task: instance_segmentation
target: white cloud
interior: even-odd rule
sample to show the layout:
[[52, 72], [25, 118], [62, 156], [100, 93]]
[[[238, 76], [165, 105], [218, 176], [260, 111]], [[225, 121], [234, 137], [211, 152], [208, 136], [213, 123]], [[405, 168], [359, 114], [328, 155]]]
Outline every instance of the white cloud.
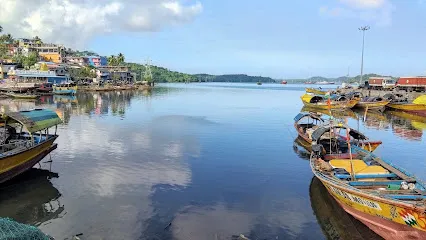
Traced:
[[386, 26], [392, 24], [392, 14], [395, 10], [394, 5], [388, 0], [337, 0], [337, 6], [323, 6], [319, 8], [319, 13], [321, 16], [332, 17], [355, 18], [363, 21], [368, 24], [374, 24], [380, 26]]
[[388, 5], [387, 0], [339, 0], [341, 3], [354, 8], [365, 9], [375, 9], [380, 8], [386, 5], [387, 3]]
[[183, 4], [181, 0], [110, 0], [98, 1], [76, 0], [0, 0], [0, 3], [2, 11], [0, 15], [0, 23], [3, 27], [5, 32], [9, 32], [20, 37], [29, 37], [38, 36], [47, 41], [60, 43], [64, 43], [72, 47], [82, 47], [95, 36], [101, 34], [118, 31], [133, 31], [137, 32], [156, 31], [168, 26], [176, 25], [192, 21], [202, 10], [202, 6], [200, 2], [195, 2], [189, 5]]

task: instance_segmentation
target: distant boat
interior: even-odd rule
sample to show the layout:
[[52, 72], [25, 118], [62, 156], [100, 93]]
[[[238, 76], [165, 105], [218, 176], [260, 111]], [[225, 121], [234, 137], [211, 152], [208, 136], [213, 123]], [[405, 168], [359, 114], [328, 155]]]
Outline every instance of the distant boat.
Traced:
[[284, 80], [280, 83], [283, 84], [287, 84], [288, 82]]
[[314, 84], [314, 82], [308, 81], [309, 82], [304, 82], [304, 84]]
[[321, 81], [316, 83], [316, 84], [322, 85], [331, 84], [335, 84], [335, 82]]
[[257, 82], [257, 85], [262, 85], [262, 82]]

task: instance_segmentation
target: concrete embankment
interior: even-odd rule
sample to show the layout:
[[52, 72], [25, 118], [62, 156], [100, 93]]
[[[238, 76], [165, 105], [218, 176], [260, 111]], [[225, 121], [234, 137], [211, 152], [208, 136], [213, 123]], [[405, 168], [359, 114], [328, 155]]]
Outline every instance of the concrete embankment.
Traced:
[[339, 92], [343, 94], [346, 93], [348, 93], [354, 91], [361, 92], [364, 96], [381, 97], [388, 93], [393, 94], [400, 94], [410, 100], [413, 100], [419, 96], [422, 95], [426, 94], [426, 93], [422, 92], [413, 92], [399, 91], [393, 90], [395, 91], [383, 90], [375, 90], [359, 89], [353, 90], [355, 89], [338, 89]]

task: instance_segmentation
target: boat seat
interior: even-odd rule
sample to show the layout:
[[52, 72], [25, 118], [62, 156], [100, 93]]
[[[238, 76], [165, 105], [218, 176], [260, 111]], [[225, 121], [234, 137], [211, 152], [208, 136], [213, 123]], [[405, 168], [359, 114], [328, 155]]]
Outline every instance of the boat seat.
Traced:
[[[373, 175], [389, 174], [390, 172], [381, 166], [369, 166], [362, 160], [358, 159], [354, 159], [353, 158], [352, 163], [354, 169], [354, 173], [358, 175], [366, 174], [371, 175], [375, 174]], [[334, 159], [329, 161], [330, 165], [334, 168], [339, 168], [344, 169], [349, 173], [351, 173], [351, 160], [347, 159]]]

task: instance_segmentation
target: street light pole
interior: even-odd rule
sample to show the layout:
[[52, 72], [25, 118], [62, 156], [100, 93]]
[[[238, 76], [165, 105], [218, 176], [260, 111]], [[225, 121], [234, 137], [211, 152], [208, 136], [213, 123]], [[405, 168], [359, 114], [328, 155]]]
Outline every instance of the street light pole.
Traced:
[[368, 26], [362, 26], [364, 27], [360, 27], [359, 30], [363, 32], [363, 38], [362, 47], [362, 51], [361, 68], [360, 85], [363, 83], [363, 66], [364, 50], [365, 35], [365, 31], [369, 30], [371, 28]]

